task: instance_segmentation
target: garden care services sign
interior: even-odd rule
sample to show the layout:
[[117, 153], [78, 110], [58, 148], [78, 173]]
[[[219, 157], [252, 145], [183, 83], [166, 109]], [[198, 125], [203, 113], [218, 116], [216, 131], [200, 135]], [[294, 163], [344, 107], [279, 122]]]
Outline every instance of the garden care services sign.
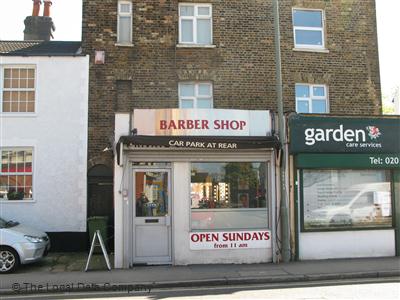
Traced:
[[289, 118], [290, 140], [290, 153], [341, 153], [345, 152], [350, 153], [400, 153], [400, 140], [399, 136], [400, 130], [400, 118], [396, 117], [365, 118], [353, 117], [321, 117], [313, 116], [295, 115]]
[[135, 109], [133, 115], [133, 126], [137, 131], [137, 135], [148, 136], [249, 136], [271, 136], [271, 126], [272, 128], [270, 111], [242, 110], [210, 109]]
[[259, 230], [255, 231], [242, 231], [198, 232], [190, 232], [190, 250], [212, 250], [235, 249], [244, 249], [267, 248], [272, 248], [271, 236], [271, 232], [268, 230]]

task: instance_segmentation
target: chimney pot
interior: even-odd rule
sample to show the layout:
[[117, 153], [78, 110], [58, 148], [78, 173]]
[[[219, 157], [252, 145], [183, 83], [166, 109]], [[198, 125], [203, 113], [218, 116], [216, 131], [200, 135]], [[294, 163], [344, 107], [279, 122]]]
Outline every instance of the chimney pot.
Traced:
[[48, 17], [50, 17], [50, 8], [52, 4], [52, 1], [50, 0], [44, 0], [44, 11], [43, 16]]
[[33, 0], [33, 7], [32, 16], [39, 16], [40, 8], [41, 4], [41, 0]]

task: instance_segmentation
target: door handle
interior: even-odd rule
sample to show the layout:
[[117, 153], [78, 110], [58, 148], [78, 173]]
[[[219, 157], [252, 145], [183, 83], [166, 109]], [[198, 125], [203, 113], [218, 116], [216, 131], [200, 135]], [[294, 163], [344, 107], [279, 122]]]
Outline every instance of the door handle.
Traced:
[[165, 216], [166, 220], [166, 226], [170, 226], [171, 224], [171, 217], [168, 215]]

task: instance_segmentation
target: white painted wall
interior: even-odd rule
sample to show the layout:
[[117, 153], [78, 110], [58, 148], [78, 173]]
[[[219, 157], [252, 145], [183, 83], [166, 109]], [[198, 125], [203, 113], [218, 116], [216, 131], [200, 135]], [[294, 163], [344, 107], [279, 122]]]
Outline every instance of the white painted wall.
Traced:
[[[115, 231], [114, 236], [114, 264], [115, 268], [129, 267], [129, 259], [128, 255], [129, 248], [127, 244], [130, 238], [124, 238], [129, 228], [124, 228], [124, 219], [125, 221], [124, 213], [127, 214], [129, 210], [128, 198], [122, 195], [123, 190], [127, 188], [126, 178], [128, 175], [125, 176], [129, 169], [125, 164], [124, 157], [122, 154], [120, 158], [121, 160], [120, 165], [117, 164], [117, 156], [115, 156], [114, 163], [114, 227]], [[117, 113], [115, 116], [115, 144], [117, 143], [120, 137], [129, 134], [129, 113]]]
[[[190, 250], [189, 240], [190, 226], [190, 159], [181, 157], [175, 161], [168, 158], [167, 152], [154, 160], [150, 160], [146, 159], [146, 161], [170, 161], [172, 166], [172, 257], [174, 265], [200, 264], [223, 263], [253, 263], [272, 262], [272, 249], [220, 250]], [[121, 157], [121, 166], [116, 165], [116, 155], [115, 157], [114, 180], [115, 233], [115, 268], [128, 268], [132, 249], [131, 241], [134, 236], [132, 230], [131, 218], [132, 218], [131, 212], [132, 208], [129, 204], [129, 198], [123, 196], [123, 190], [132, 192], [132, 183], [130, 175], [132, 169], [129, 164], [129, 153], [125, 151]], [[129, 114], [125, 113], [117, 113], [115, 116], [115, 142], [117, 142], [120, 136], [129, 135]], [[249, 160], [249, 157], [241, 157], [235, 155], [237, 161], [245, 160]], [[131, 157], [141, 157], [136, 153], [132, 153]], [[262, 160], [266, 159], [265, 155], [261, 154]], [[269, 196], [272, 198], [276, 193], [273, 193]], [[142, 156], [144, 152], [140, 152]]]
[[394, 100], [394, 106], [395, 110], [394, 114], [399, 115], [400, 115], [400, 91], [395, 95]]
[[18, 201], [0, 201], [0, 215], [6, 219], [12, 219], [44, 231], [53, 232], [81, 232], [86, 231], [87, 168], [88, 92], [89, 57], [8, 57], [0, 56], [0, 65], [31, 65], [36, 67], [36, 113], [29, 115], [20, 114], [13, 116], [0, 112], [0, 147], [33, 147], [34, 154], [33, 163], [33, 200], [24, 202]]
[[299, 259], [304, 260], [328, 259], [335, 258], [346, 258], [369, 257], [395, 256], [395, 232], [392, 230], [367, 230], [349, 231], [300, 233], [299, 240]]

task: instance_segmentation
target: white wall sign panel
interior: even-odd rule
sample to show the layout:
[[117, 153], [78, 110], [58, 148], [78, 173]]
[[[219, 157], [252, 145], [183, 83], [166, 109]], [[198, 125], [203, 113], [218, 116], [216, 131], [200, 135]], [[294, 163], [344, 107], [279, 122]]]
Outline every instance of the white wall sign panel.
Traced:
[[194, 232], [190, 233], [190, 250], [213, 250], [236, 249], [246, 249], [267, 248], [271, 248], [272, 245], [271, 240], [271, 232], [268, 230], [260, 230], [256, 231], [247, 231], [205, 232]]
[[135, 109], [133, 119], [133, 128], [137, 128], [137, 135], [164, 136], [267, 136], [271, 135], [271, 119], [269, 111], [212, 109]]

